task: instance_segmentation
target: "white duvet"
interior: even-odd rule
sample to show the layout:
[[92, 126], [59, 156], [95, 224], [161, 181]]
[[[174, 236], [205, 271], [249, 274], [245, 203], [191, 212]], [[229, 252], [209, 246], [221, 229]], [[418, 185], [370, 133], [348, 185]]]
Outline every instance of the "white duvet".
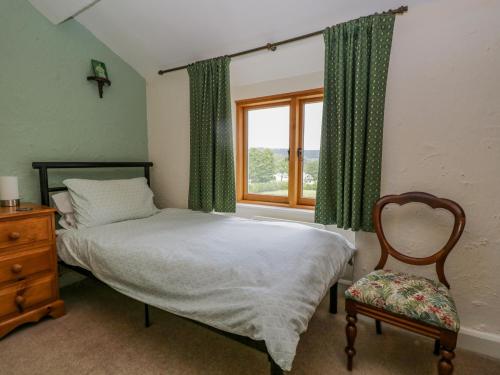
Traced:
[[337, 281], [354, 250], [351, 244], [341, 235], [299, 224], [279, 222], [265, 222], [180, 209], [166, 209], [151, 217], [83, 229], [64, 231], [58, 238], [58, 253], [63, 262], [89, 269], [96, 277], [125, 295], [181, 316], [196, 320], [222, 330], [260, 340], [264, 340], [269, 353], [277, 364], [284, 370], [291, 370], [300, 334], [307, 329], [308, 322], [331, 285]]

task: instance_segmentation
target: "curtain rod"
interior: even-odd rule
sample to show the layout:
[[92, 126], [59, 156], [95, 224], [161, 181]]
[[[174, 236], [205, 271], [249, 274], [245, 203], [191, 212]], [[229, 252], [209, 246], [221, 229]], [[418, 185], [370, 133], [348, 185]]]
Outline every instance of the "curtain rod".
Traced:
[[[277, 42], [273, 43], [269, 43], [265, 45], [242, 51], [227, 55], [232, 58], [252, 53], [263, 50], [275, 51], [278, 46], [320, 35], [323, 33], [324, 29], [295, 37]], [[383, 14], [402, 14], [408, 11], [408, 6], [401, 6], [395, 9], [391, 9], [382, 13]], [[179, 70], [186, 69], [189, 65], [185, 65], [163, 70], [159, 70], [158, 73], [160, 75], [171, 72]]]

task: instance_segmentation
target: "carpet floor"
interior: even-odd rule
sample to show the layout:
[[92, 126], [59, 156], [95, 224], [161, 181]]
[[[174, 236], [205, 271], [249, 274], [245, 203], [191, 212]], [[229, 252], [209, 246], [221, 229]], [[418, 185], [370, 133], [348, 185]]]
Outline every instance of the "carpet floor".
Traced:
[[[208, 375], [223, 374], [248, 375], [269, 374], [269, 365], [265, 355], [197, 325], [157, 309], [151, 308], [152, 325], [147, 329], [143, 327], [143, 305], [116, 292], [95, 280], [88, 279], [61, 289], [61, 294], [66, 303], [67, 315], [57, 320], [47, 319], [39, 324], [21, 327], [0, 341], [0, 375], [75, 374], [129, 374]], [[353, 375], [378, 374], [437, 374], [437, 357], [432, 355], [433, 341], [384, 325], [382, 335], [376, 336], [372, 322], [359, 321]], [[334, 315], [328, 314], [328, 296], [320, 306], [310, 323], [308, 330], [301, 339], [291, 375], [349, 374], [345, 366], [344, 312]], [[500, 362], [468, 351], [457, 349], [455, 362], [455, 374], [500, 374]]]

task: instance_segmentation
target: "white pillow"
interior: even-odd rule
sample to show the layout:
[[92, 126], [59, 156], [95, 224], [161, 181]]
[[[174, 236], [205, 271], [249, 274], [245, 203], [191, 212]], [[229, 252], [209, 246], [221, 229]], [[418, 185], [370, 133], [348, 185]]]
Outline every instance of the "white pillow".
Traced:
[[61, 192], [63, 193], [52, 194], [51, 198], [57, 210], [61, 217], [58, 222], [62, 228], [67, 229], [76, 228], [76, 222], [72, 205], [71, 206], [70, 196], [68, 192]]
[[145, 178], [139, 178], [116, 180], [102, 180], [69, 179], [62, 181], [68, 188], [78, 228], [97, 226], [122, 221], [142, 218], [151, 216], [159, 211], [155, 206], [153, 202], [153, 193], [149, 187]]
[[58, 222], [61, 227], [65, 229], [72, 229], [77, 228], [76, 221], [74, 214], [68, 214], [64, 215], [61, 215], [61, 216]]

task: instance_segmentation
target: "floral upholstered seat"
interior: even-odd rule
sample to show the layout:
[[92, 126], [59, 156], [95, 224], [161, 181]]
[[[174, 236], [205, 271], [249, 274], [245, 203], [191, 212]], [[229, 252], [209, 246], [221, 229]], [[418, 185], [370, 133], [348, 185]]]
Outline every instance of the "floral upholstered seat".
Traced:
[[459, 319], [454, 302], [446, 286], [438, 282], [422, 277], [385, 270], [376, 270], [359, 280], [348, 289], [345, 293], [346, 298], [383, 309], [390, 312], [455, 332], [459, 330]]

